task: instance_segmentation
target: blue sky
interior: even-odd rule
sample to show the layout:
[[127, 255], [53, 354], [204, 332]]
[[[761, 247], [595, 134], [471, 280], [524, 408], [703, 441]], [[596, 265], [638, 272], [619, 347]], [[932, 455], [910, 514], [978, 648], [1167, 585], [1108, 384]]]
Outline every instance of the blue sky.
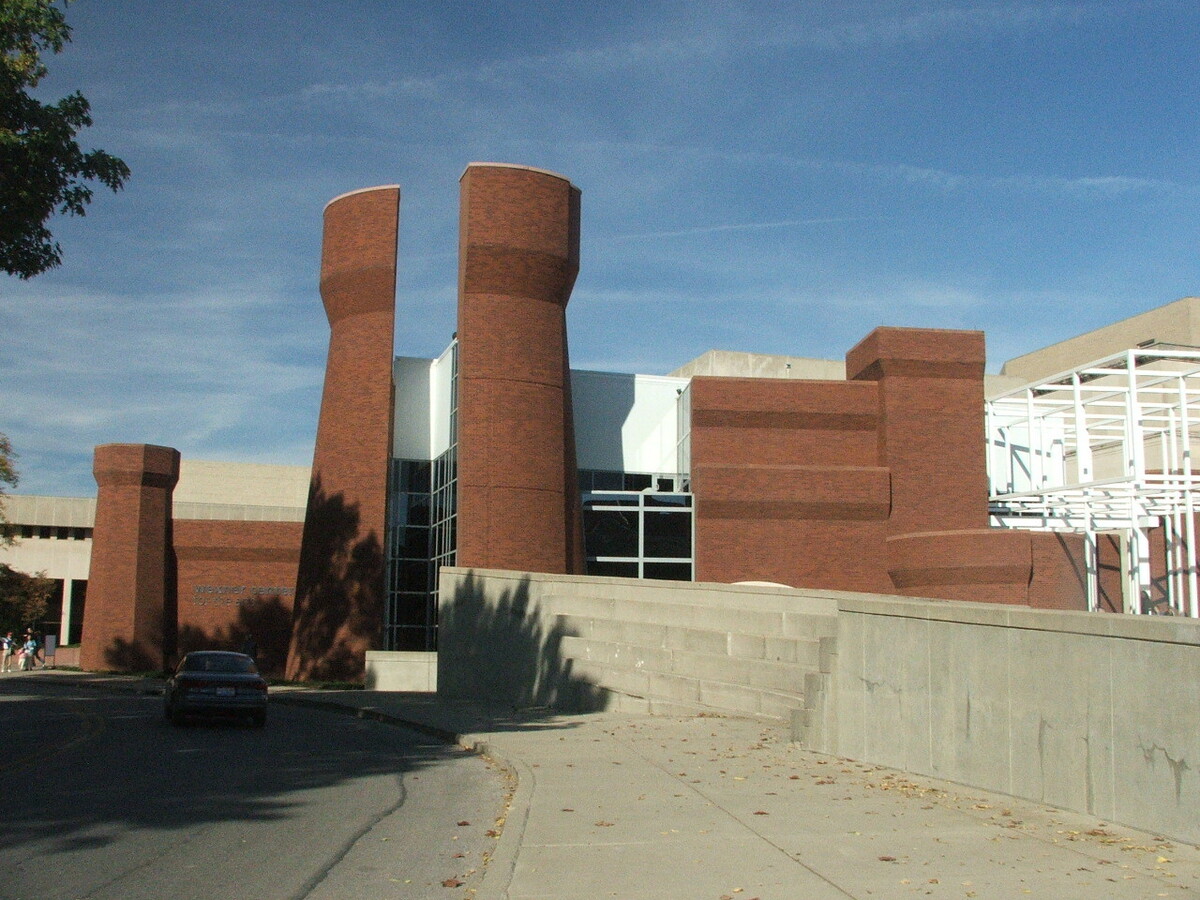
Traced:
[[663, 374], [710, 348], [839, 358], [875, 325], [983, 329], [992, 371], [1012, 356], [1200, 291], [1200, 115], [1200, 5], [1191, 0], [1047, 2], [463, 2], [155, 2], [151, 0], [78, 0], [67, 9], [75, 41], [51, 62], [44, 97], [83, 90], [97, 120], [81, 141], [123, 157], [134, 173], [124, 192], [99, 193], [86, 218], [55, 220], [66, 264], [26, 283], [0, 275], [0, 425], [20, 452], [21, 493], [91, 495], [91, 447], [110, 441], [166, 443], [193, 459], [310, 463], [328, 333], [317, 290], [322, 207], [333, 196], [361, 187], [399, 182], [402, 198], [396, 353], [435, 356], [454, 331], [458, 178], [471, 160], [525, 164], [560, 172], [583, 190], [582, 265], [568, 314], [574, 367]]

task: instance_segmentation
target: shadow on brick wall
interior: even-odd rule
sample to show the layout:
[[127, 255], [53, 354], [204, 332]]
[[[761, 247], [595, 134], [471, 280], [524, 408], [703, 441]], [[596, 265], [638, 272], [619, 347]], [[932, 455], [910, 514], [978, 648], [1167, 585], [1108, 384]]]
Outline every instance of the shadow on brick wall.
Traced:
[[363, 678], [365, 650], [377, 645], [382, 619], [384, 588], [384, 559], [380, 536], [373, 531], [360, 537], [360, 515], [357, 504], [347, 504], [340, 493], [326, 495], [317, 476], [311, 488], [304, 530], [293, 615], [287, 675], [295, 680], [358, 680]]
[[515, 587], [497, 591], [486, 579], [471, 575], [459, 582], [451, 597], [443, 597], [439, 607], [439, 652], [438, 695], [464, 700], [502, 702], [518, 709], [546, 707], [564, 711], [583, 712], [602, 710], [608, 705], [608, 693], [593, 681], [573, 671], [573, 661], [563, 654], [562, 640], [576, 635], [556, 620], [550, 626], [534, 607], [528, 579], [521, 579]]
[[114, 638], [110, 645], [103, 651], [107, 671], [120, 672], [158, 672], [163, 668], [164, 662], [161, 652], [153, 653], [140, 643], [119, 638]]
[[243, 652], [247, 650], [247, 640], [252, 641], [254, 652], [260, 671], [265, 675], [282, 676], [285, 669], [292, 625], [291, 609], [276, 595], [265, 595], [240, 604], [236, 622], [223, 627], [208, 630], [191, 625], [181, 626], [178, 631], [178, 656], [194, 650], [215, 649]]

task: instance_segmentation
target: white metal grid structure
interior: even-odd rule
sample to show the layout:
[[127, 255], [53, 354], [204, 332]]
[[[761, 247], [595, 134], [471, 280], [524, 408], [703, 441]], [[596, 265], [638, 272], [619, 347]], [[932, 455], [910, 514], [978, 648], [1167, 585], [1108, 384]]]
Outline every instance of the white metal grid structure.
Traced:
[[[994, 526], [1074, 532], [1085, 536], [1089, 609], [1098, 607], [1097, 535], [1117, 533], [1122, 547], [1123, 605], [1126, 612], [1200, 616], [1195, 515], [1200, 478], [1193, 470], [1192, 445], [1200, 439], [1200, 350], [1153, 344], [1132, 349], [990, 399], [986, 407], [991, 513]], [[1165, 551], [1165, 577], [1152, 584], [1150, 531], [1162, 527]], [[1155, 602], [1152, 586], [1159, 592], [1163, 602]]]

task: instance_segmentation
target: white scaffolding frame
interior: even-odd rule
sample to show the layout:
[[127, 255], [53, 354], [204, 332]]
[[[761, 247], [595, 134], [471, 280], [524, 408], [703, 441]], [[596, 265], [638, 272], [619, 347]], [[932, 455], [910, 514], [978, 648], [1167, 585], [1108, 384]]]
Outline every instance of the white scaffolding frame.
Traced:
[[[1195, 515], [1200, 478], [1192, 469], [1192, 441], [1200, 439], [1200, 350], [1151, 345], [1128, 350], [990, 399], [985, 406], [992, 524], [1002, 527], [1081, 533], [1086, 543], [1088, 608], [1098, 609], [1098, 535], [1117, 533], [1122, 547], [1123, 609], [1131, 613], [1157, 613], [1200, 617]], [[1163, 603], [1153, 603], [1149, 531], [1162, 526], [1166, 556]]]

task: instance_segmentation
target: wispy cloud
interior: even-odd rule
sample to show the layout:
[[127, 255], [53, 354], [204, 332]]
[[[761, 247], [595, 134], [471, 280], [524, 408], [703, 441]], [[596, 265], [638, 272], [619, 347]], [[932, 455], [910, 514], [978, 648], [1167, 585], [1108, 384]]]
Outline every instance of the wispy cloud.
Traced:
[[716, 233], [739, 232], [751, 232], [764, 230], [839, 224], [866, 221], [868, 217], [841, 217], [812, 218], [752, 223], [712, 224], [683, 229], [631, 233], [611, 236], [607, 240], [620, 241], [697, 236]]

